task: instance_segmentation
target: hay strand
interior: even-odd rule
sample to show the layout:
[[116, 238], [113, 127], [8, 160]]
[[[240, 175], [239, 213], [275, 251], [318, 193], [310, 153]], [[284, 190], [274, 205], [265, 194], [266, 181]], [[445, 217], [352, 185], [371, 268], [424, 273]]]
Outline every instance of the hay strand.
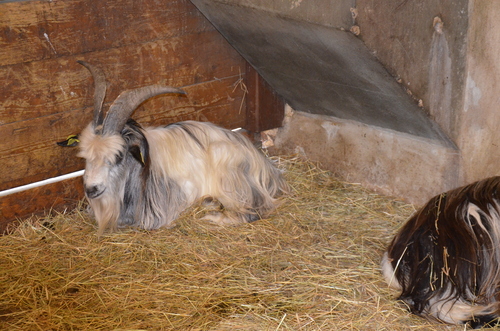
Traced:
[[148, 232], [132, 229], [125, 229], [97, 238], [96, 227], [85, 211], [84, 204], [73, 211], [46, 218], [25, 220], [9, 235], [0, 237], [0, 329], [11, 330], [314, 330], [433, 330], [450, 328], [412, 316], [394, 300], [395, 293], [387, 288], [379, 272], [379, 263], [383, 250], [398, 227], [414, 210], [413, 206], [365, 190], [360, 185], [341, 182], [314, 164], [295, 157], [278, 157], [275, 162], [283, 169], [292, 188], [291, 195], [282, 198], [279, 208], [267, 219], [237, 227], [216, 227], [199, 220], [205, 211], [199, 206], [183, 214], [176, 228]]

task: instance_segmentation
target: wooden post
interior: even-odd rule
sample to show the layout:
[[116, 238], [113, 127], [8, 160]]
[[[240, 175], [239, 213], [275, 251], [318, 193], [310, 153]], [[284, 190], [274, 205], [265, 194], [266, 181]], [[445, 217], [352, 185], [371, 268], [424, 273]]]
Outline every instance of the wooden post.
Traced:
[[246, 65], [245, 84], [248, 92], [245, 97], [246, 99], [247, 115], [245, 129], [252, 133], [256, 133], [275, 128], [281, 127], [284, 116], [284, 108], [285, 104], [283, 100], [258, 73], [247, 61]]

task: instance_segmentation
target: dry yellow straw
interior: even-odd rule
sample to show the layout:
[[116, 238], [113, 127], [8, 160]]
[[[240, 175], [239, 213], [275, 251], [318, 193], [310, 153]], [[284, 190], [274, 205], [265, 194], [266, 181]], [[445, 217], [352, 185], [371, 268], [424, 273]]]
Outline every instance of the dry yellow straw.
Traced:
[[279, 208], [267, 219], [237, 227], [216, 227], [199, 220], [204, 211], [197, 207], [186, 212], [178, 222], [178, 227], [149, 232], [126, 228], [97, 239], [95, 223], [88, 216], [83, 205], [74, 211], [52, 217], [26, 220], [10, 235], [0, 237], [0, 329], [5, 330], [326, 330], [435, 330], [444, 327], [413, 316], [394, 300], [395, 293], [387, 288], [379, 272], [379, 263], [383, 250], [396, 230], [413, 211], [413, 206], [367, 191], [358, 185], [341, 182], [312, 163], [293, 157], [278, 157], [275, 162], [285, 171], [293, 192], [282, 199]]

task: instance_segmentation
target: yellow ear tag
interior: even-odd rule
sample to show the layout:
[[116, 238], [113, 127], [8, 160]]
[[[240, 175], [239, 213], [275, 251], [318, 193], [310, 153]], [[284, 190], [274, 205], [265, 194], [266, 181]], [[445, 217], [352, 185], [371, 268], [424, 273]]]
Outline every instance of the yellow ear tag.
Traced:
[[57, 142], [58, 145], [64, 147], [73, 147], [77, 146], [79, 142], [78, 135], [69, 135], [66, 140], [59, 142]]
[[68, 135], [67, 141], [69, 146], [72, 146], [80, 142], [80, 140], [79, 140], [77, 135], [70, 135], [69, 137]]

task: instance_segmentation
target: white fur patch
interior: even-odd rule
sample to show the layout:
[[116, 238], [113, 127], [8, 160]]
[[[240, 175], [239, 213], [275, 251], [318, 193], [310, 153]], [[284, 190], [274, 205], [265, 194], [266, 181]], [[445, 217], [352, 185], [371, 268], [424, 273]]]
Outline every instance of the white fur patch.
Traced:
[[402, 290], [401, 286], [397, 280], [395, 276], [394, 270], [392, 266], [392, 264], [387, 252], [385, 252], [383, 256], [381, 264], [381, 268], [382, 274], [386, 282], [389, 286], [390, 287], [397, 290]]

